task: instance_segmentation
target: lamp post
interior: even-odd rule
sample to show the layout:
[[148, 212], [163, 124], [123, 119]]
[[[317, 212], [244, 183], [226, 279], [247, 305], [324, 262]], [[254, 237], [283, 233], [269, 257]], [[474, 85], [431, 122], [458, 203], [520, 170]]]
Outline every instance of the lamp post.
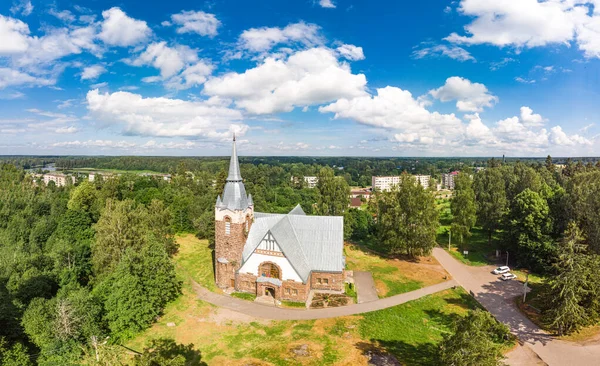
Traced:
[[506, 262], [506, 266], [508, 266], [509, 253], [507, 250], [506, 254], [507, 252]]
[[449, 227], [448, 231], [449, 235], [448, 250], [449, 252], [451, 249], [451, 230]]

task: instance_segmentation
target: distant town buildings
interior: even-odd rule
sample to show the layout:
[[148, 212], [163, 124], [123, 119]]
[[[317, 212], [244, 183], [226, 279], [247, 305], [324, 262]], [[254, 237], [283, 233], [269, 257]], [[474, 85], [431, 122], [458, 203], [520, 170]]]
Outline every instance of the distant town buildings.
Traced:
[[58, 173], [47, 173], [49, 174], [44, 174], [41, 178], [44, 182], [45, 185], [47, 185], [51, 182], [54, 182], [56, 186], [61, 187], [65, 186], [69, 180], [73, 185], [75, 182], [75, 177], [73, 176], [68, 176], [64, 174]]
[[353, 198], [363, 198], [367, 200], [367, 201], [371, 199], [372, 191], [368, 188], [361, 188], [359, 189], [353, 189], [352, 188], [350, 197]]
[[[373, 190], [386, 191], [391, 190], [393, 186], [395, 186], [399, 184], [401, 180], [401, 176], [372, 176], [372, 186]], [[412, 175], [423, 188], [428, 189], [431, 178], [429, 175]]]
[[446, 173], [442, 175], [442, 179], [444, 187], [447, 189], [453, 190], [455, 186], [455, 178], [459, 173], [458, 171], [454, 171], [450, 173]]
[[[314, 176], [304, 176], [303, 179], [305, 183], [307, 188], [315, 188], [318, 182], [318, 177]], [[295, 184], [298, 184], [300, 178], [292, 176], [291, 179]]]

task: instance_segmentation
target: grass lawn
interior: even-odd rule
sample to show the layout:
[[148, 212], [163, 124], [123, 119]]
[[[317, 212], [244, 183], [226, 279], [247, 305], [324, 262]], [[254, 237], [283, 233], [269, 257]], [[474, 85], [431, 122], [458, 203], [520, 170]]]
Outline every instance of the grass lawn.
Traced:
[[371, 272], [380, 298], [387, 297], [411, 291], [424, 287], [442, 282], [444, 281], [444, 276], [451, 277], [433, 257], [420, 257], [414, 260], [403, 260], [395, 258], [388, 258], [373, 251], [366, 248], [362, 245], [352, 244], [348, 243], [344, 247], [347, 269], [357, 271], [366, 271]]
[[[192, 344], [202, 355], [202, 360], [210, 365], [360, 365], [367, 365], [366, 352], [375, 350], [394, 354], [402, 364], [411, 365], [433, 364], [437, 345], [443, 334], [449, 332], [454, 321], [476, 305], [473, 299], [461, 289], [449, 290], [395, 307], [362, 315], [310, 321], [265, 321], [211, 305], [197, 299], [191, 285], [190, 278], [208, 287], [213, 286], [211, 252], [206, 242], [189, 235], [177, 237], [181, 247], [175, 258], [178, 276], [184, 280], [183, 295], [166, 307], [164, 314], [152, 327], [124, 345], [140, 352], [152, 339], [169, 337], [182, 344]], [[379, 258], [380, 261], [390, 261], [389, 266], [397, 268], [396, 261]], [[371, 257], [371, 265], [379, 263]], [[367, 255], [361, 251], [357, 251], [357, 255]], [[391, 272], [403, 273], [399, 270]]]
[[239, 292], [235, 292], [230, 295], [233, 297], [239, 298], [244, 300], [253, 301], [256, 299], [256, 295], [254, 294]]
[[176, 239], [180, 247], [175, 259], [176, 266], [178, 271], [183, 277], [192, 279], [201, 285], [214, 292], [220, 292], [214, 280], [214, 276], [213, 257], [212, 250], [209, 246], [208, 240], [199, 240], [193, 234], [179, 235]]
[[[449, 253], [458, 260], [463, 263], [472, 266], [483, 266], [495, 263], [489, 259], [489, 256], [494, 254], [494, 248], [489, 247], [487, 233], [480, 227], [475, 227], [471, 230], [472, 236], [469, 238], [465, 238], [464, 244], [460, 244], [456, 238], [452, 237]], [[450, 201], [446, 199], [437, 199], [436, 204], [440, 214], [440, 226], [437, 232], [437, 241], [440, 246], [448, 251], [449, 233], [452, 220], [452, 214], [450, 208]], [[495, 235], [492, 239], [492, 244], [498, 239]], [[463, 250], [468, 250], [468, 255], [463, 254]]]

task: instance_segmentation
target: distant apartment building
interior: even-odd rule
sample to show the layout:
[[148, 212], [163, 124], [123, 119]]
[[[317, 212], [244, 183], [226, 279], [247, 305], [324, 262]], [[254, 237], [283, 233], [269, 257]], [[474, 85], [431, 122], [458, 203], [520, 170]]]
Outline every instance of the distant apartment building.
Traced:
[[447, 189], [453, 190], [455, 186], [455, 180], [456, 176], [460, 173], [458, 171], [454, 171], [450, 173], [446, 173], [442, 175], [442, 179], [444, 187]]
[[[318, 182], [318, 177], [314, 176], [304, 176], [303, 178], [307, 188], [315, 188]], [[296, 177], [292, 176], [290, 180], [294, 182], [294, 184], [297, 184], [299, 180], [299, 177]]]
[[352, 189], [351, 192], [350, 197], [353, 198], [363, 198], [367, 200], [367, 201], [371, 199], [372, 191], [368, 188], [361, 188], [359, 189]]
[[55, 183], [56, 186], [62, 187], [66, 185], [69, 180], [74, 184], [75, 182], [75, 177], [73, 176], [69, 176], [59, 173], [50, 173], [48, 174], [44, 174], [43, 176], [43, 180], [46, 186], [47, 185], [51, 182], [51, 181]]
[[[401, 180], [401, 176], [372, 176], [372, 186], [373, 190], [386, 191], [391, 190], [393, 186], [395, 186], [399, 184]], [[428, 189], [431, 178], [429, 175], [412, 175], [423, 188]]]

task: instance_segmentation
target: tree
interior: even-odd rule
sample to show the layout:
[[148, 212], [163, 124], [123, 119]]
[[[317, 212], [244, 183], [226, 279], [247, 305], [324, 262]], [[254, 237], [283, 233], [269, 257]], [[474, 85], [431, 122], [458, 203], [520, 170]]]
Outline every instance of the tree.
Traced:
[[549, 155], [548, 155], [545, 161], [545, 166], [548, 171], [552, 173], [556, 172], [555, 171], [555, 165], [553, 164], [552, 157]]
[[439, 220], [433, 195], [422, 187], [415, 179], [404, 172], [398, 185], [388, 192], [380, 192], [376, 194], [377, 230], [379, 240], [386, 250], [394, 254], [404, 253], [412, 257], [430, 253], [436, 243], [436, 232], [439, 226]]
[[475, 194], [472, 187], [472, 180], [466, 173], [462, 172], [458, 174], [455, 180], [455, 187], [453, 197], [450, 205], [453, 218], [451, 229], [462, 245], [464, 239], [471, 236], [471, 228], [476, 224], [476, 209]]
[[570, 223], [558, 248], [558, 256], [554, 265], [557, 275], [549, 277], [546, 281], [549, 287], [545, 303], [549, 305], [543, 314], [544, 319], [561, 335], [568, 334], [579, 329], [594, 320], [589, 317], [583, 302], [590, 292], [590, 288], [596, 288], [597, 284], [593, 282], [598, 280], [597, 268], [590, 267], [590, 258], [585, 253], [585, 246], [579, 229], [574, 223]]
[[27, 349], [23, 344], [19, 342], [15, 343], [11, 346], [6, 339], [0, 337], [0, 366], [33, 366], [33, 363], [30, 358], [28, 354]]
[[176, 298], [181, 293], [181, 282], [176, 277], [174, 265], [160, 242], [150, 237], [140, 251], [128, 248], [114, 271], [98, 286], [97, 291], [104, 300], [104, 306], [109, 328], [116, 339], [127, 339], [151, 325], [154, 320], [161, 314], [164, 307], [168, 302]]
[[134, 366], [205, 366], [205, 363], [201, 361], [201, 356], [200, 352], [194, 349], [192, 344], [187, 345], [177, 344], [173, 339], [165, 338], [159, 338], [151, 341], [149, 346], [145, 348], [142, 354], [134, 356]]
[[477, 309], [472, 311], [465, 317], [455, 323], [454, 332], [449, 335], [445, 335], [443, 340], [440, 345], [439, 354], [440, 365], [457, 366], [494, 366], [503, 364], [501, 361], [504, 357], [502, 352], [503, 344], [510, 339], [510, 334], [507, 326], [495, 320], [491, 314], [483, 310]]
[[97, 200], [98, 196], [95, 185], [88, 181], [84, 181], [75, 188], [71, 192], [70, 198], [67, 206], [70, 210], [79, 211], [83, 211], [93, 216], [97, 215], [99, 210], [97, 206], [98, 201]]
[[590, 173], [582, 173], [574, 175], [567, 184], [567, 197], [568, 219], [576, 221], [588, 241], [589, 248], [600, 255], [600, 171], [595, 171]]
[[317, 204], [317, 211], [320, 215], [339, 216], [343, 216], [348, 208], [350, 201], [350, 189], [344, 178], [334, 176], [334, 170], [328, 167], [323, 167], [317, 175], [318, 181], [316, 187], [320, 193], [320, 194]]
[[474, 180], [473, 184], [477, 205], [477, 220], [488, 234], [488, 243], [491, 247], [492, 236], [497, 229], [506, 211], [507, 203], [504, 181], [500, 168], [491, 167], [476, 174]]

